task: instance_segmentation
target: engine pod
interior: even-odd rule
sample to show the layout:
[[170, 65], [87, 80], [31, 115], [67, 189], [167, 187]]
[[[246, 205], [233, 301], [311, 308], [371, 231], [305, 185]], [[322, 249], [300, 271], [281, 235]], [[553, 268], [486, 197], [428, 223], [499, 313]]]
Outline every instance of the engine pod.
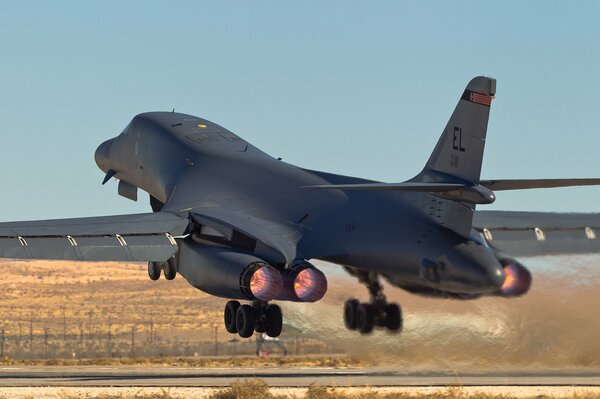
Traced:
[[263, 260], [251, 254], [226, 246], [201, 244], [190, 239], [180, 241], [178, 272], [193, 286], [212, 295], [233, 299], [246, 299], [250, 300], [257, 299], [267, 301], [274, 299], [281, 294], [283, 283], [282, 275], [278, 270], [268, 264]]

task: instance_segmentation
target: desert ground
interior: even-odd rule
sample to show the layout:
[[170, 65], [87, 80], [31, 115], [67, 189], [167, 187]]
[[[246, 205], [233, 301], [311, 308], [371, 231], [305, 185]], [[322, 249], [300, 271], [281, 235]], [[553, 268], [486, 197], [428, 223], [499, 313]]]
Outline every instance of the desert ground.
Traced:
[[[9, 359], [64, 359], [185, 356], [255, 354], [256, 346], [253, 340], [241, 340], [227, 333], [222, 326], [222, 310], [226, 300], [207, 295], [195, 289], [179, 276], [173, 281], [164, 280], [152, 281], [147, 277], [146, 265], [138, 263], [102, 263], [51, 261], [27, 261], [1, 260], [0, 267], [6, 272], [0, 276], [0, 328], [1, 357]], [[303, 352], [318, 351], [324, 348], [324, 344], [302, 337], [293, 336], [293, 348]]]

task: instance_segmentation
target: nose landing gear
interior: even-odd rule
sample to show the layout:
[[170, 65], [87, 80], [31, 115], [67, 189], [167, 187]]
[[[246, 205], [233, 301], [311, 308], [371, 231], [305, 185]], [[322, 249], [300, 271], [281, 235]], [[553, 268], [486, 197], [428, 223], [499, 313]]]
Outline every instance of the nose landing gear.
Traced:
[[379, 281], [378, 273], [359, 271], [352, 268], [349, 272], [358, 278], [361, 283], [368, 287], [370, 295], [370, 301], [367, 303], [361, 303], [356, 299], [353, 298], [346, 301], [344, 305], [344, 322], [348, 330], [357, 330], [363, 334], [371, 333], [375, 327], [385, 328], [391, 332], [400, 332], [403, 324], [401, 308], [397, 303], [388, 303], [383, 291], [383, 287]]
[[282, 328], [282, 315], [281, 308], [277, 305], [262, 301], [257, 300], [253, 301], [251, 305], [245, 304], [241, 304], [237, 301], [232, 300], [227, 302], [224, 312], [224, 319], [225, 327], [228, 332], [233, 334], [237, 333], [243, 338], [248, 338], [252, 336], [255, 331], [259, 333], [265, 333], [270, 337], [277, 337], [281, 334]]

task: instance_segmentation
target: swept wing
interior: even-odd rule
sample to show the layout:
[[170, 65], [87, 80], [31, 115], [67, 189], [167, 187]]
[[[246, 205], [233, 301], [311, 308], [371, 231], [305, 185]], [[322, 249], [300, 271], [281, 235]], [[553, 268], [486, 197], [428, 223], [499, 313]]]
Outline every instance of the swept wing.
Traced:
[[0, 223], [0, 257], [22, 259], [53, 259], [99, 261], [165, 261], [177, 251], [177, 244], [173, 236], [183, 234], [188, 224], [188, 219], [167, 212], [80, 218]]
[[473, 226], [476, 230], [480, 231], [490, 245], [500, 250], [516, 256], [531, 256], [557, 254], [571, 254], [596, 253], [600, 252], [600, 213], [555, 213], [533, 212], [493, 211], [479, 211], [474, 214]]

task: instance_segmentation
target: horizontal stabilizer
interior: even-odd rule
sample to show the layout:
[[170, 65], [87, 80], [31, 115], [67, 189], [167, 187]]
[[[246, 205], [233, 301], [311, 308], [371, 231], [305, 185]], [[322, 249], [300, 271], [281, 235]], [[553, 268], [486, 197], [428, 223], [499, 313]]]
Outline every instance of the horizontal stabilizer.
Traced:
[[489, 204], [495, 201], [495, 197], [492, 191], [481, 185], [471, 185], [456, 183], [415, 182], [410, 181], [401, 183], [377, 183], [355, 184], [333, 185], [324, 185], [306, 186], [305, 188], [352, 190], [383, 191], [423, 192], [431, 193], [441, 197], [455, 201], [476, 204]]
[[577, 186], [600, 185], [600, 179], [596, 178], [577, 178], [573, 179], [531, 179], [497, 180], [483, 180], [479, 183], [492, 191], [513, 190], [544, 188], [549, 188]]
[[332, 189], [349, 190], [387, 191], [397, 191], [420, 192], [443, 192], [457, 190], [466, 186], [462, 184], [448, 183], [434, 183], [412, 182], [404, 182], [402, 183], [376, 183], [354, 184], [328, 185], [321, 185], [307, 186], [304, 188]]
[[[346, 190], [389, 191], [426, 192], [434, 193], [449, 192], [462, 189], [472, 189], [478, 187], [478, 185], [468, 185], [457, 183], [445, 183], [404, 182], [400, 183], [374, 183], [321, 185], [307, 186], [305, 188], [333, 189]], [[496, 180], [481, 180], [479, 185], [493, 191], [550, 188], [578, 186], [600, 185], [600, 178], [576, 178], [574, 179], [530, 179]]]

